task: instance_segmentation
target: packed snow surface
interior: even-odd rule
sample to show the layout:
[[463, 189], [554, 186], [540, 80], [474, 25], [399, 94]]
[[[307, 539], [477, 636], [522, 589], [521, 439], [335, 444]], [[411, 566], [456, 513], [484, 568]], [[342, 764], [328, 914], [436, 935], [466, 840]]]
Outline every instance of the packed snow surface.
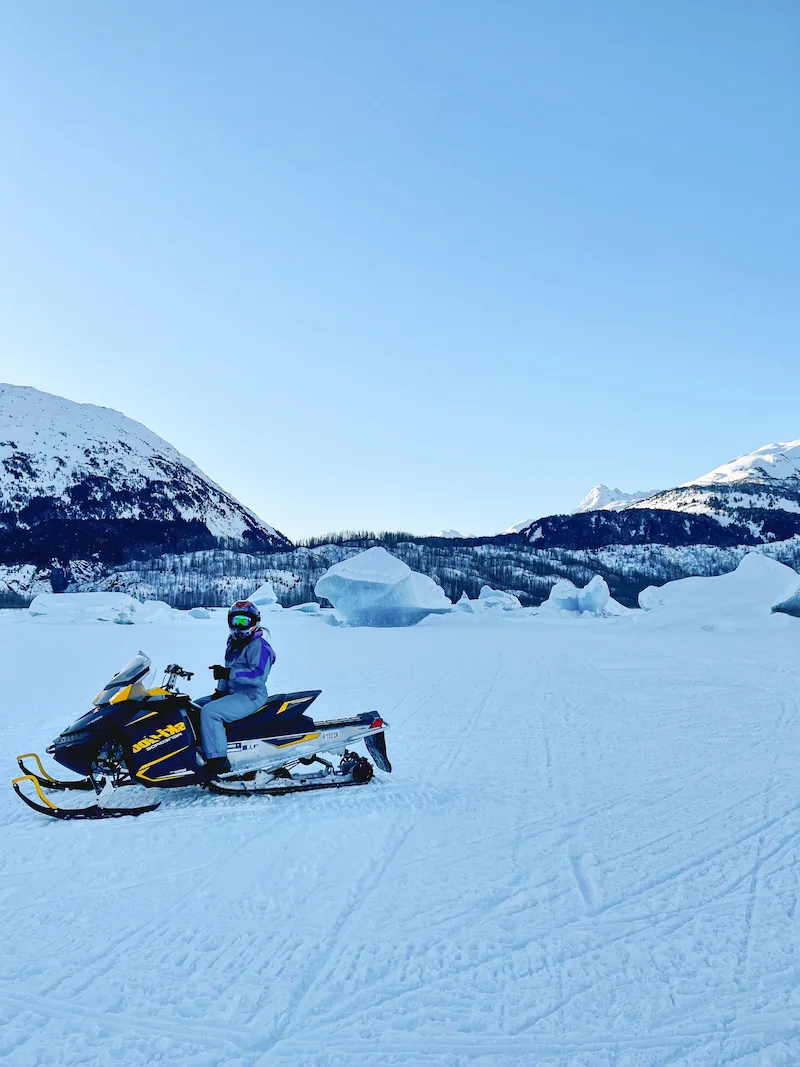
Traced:
[[[406, 629], [330, 628], [314, 617], [287, 610], [270, 619], [278, 660], [270, 679], [271, 692], [321, 687], [317, 717], [377, 708], [391, 724], [386, 741], [395, 772], [361, 788], [296, 797], [233, 800], [190, 789], [161, 792], [162, 809], [138, 819], [57, 825], [30, 811], [7, 788], [0, 793], [0, 894], [3, 922], [0, 962], [0, 1058], [11, 1067], [484, 1067], [792, 1067], [800, 1061], [800, 804], [797, 769], [800, 764], [800, 619], [768, 612], [772, 580], [761, 582], [762, 611], [741, 613], [737, 630], [699, 628], [693, 610], [634, 612], [620, 618], [588, 618], [580, 627], [556, 614], [509, 612], [449, 616]], [[218, 661], [226, 636], [224, 611], [202, 624], [155, 623], [144, 632], [113, 625], [43, 624], [24, 611], [0, 612], [2, 752], [7, 780], [15, 774], [15, 754], [44, 746], [88, 706], [95, 692], [142, 646], [157, 664], [178, 661], [191, 671]], [[211, 683], [198, 675], [188, 689], [197, 696]]]
[[330, 601], [349, 625], [384, 626], [408, 625], [419, 621], [432, 612], [450, 610], [451, 602], [440, 586], [429, 577], [414, 571], [405, 563], [381, 547], [374, 547], [331, 566], [315, 584], [315, 594]]

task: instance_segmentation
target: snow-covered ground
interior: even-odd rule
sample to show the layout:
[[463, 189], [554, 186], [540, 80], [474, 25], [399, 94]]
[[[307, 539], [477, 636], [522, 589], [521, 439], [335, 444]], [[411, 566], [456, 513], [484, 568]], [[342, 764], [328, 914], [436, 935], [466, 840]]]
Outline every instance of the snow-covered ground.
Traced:
[[[161, 810], [138, 819], [64, 825], [36, 816], [6, 788], [0, 792], [0, 1060], [11, 1067], [350, 1067], [540, 1067], [795, 1066], [800, 1060], [800, 724], [800, 619], [764, 612], [707, 614], [701, 605], [682, 615], [671, 607], [604, 619], [508, 612], [438, 616], [407, 629], [348, 629], [290, 610], [268, 616], [278, 660], [270, 680], [271, 691], [321, 686], [318, 716], [378, 708], [392, 725], [386, 741], [396, 771], [361, 789], [286, 798], [234, 800], [187, 789], [163, 794]], [[129, 626], [36, 619], [0, 612], [2, 768], [10, 780], [17, 753], [44, 748], [140, 646], [160, 665], [175, 660], [198, 672], [190, 691], [205, 692], [205, 666], [220, 659], [224, 617]]]

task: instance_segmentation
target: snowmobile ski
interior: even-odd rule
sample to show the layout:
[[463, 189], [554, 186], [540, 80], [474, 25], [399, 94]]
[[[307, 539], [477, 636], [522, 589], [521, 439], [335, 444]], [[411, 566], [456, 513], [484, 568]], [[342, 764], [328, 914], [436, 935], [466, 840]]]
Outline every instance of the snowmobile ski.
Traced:
[[[81, 808], [59, 808], [46, 797], [36, 776], [26, 774], [13, 780], [12, 787], [21, 800], [34, 810], [46, 816], [64, 821], [77, 820], [93, 820], [126, 817], [134, 817], [154, 811], [160, 806], [161, 802], [136, 807], [120, 808], [102, 807], [97, 803]], [[32, 784], [41, 804], [25, 794], [19, 785], [24, 781]]]
[[[93, 790], [94, 786], [89, 777], [72, 780], [54, 779], [45, 769], [40, 758], [37, 753], [26, 753], [17, 757], [17, 763], [24, 777], [35, 779], [42, 788], [57, 791], [67, 791], [71, 790], [86, 791]], [[25, 760], [34, 760], [39, 772], [30, 770], [25, 764]]]

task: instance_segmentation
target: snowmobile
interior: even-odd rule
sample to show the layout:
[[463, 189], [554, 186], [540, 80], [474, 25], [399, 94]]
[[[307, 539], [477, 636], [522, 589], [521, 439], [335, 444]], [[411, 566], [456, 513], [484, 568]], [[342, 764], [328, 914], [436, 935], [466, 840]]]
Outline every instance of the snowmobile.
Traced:
[[[118, 794], [126, 786], [137, 785], [153, 788], [201, 786], [216, 794], [231, 796], [277, 795], [369, 783], [375, 771], [369, 760], [353, 752], [350, 747], [361, 740], [380, 771], [391, 772], [384, 736], [388, 724], [374, 711], [352, 717], [315, 723], [306, 712], [321, 690], [276, 695], [246, 718], [227, 724], [228, 756], [232, 766], [230, 773], [212, 779], [202, 759], [200, 740], [200, 707], [177, 688], [177, 679], [191, 680], [194, 674], [173, 663], [166, 667], [161, 686], [147, 689], [146, 678], [151, 669], [151, 660], [142, 651], [104, 686], [89, 710], [58, 737], [46, 750], [57, 763], [82, 777], [62, 780], [49, 775], [36, 752], [17, 757], [22, 775], [11, 782], [16, 793], [31, 809], [60, 820], [93, 819], [140, 815], [160, 807], [160, 802], [132, 807], [118, 806]], [[94, 792], [95, 800], [90, 806], [61, 808], [45, 794], [62, 791]], [[339, 756], [338, 765], [320, 757], [319, 752]]]

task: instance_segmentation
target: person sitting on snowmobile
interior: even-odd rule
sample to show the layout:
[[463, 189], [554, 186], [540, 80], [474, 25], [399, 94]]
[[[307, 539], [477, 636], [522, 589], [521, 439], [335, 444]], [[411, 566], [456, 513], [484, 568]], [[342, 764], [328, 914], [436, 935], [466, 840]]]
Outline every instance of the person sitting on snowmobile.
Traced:
[[262, 618], [258, 609], [251, 601], [236, 601], [228, 612], [229, 636], [226, 649], [224, 665], [216, 664], [210, 667], [218, 684], [214, 693], [195, 702], [201, 706], [201, 740], [208, 771], [213, 777], [231, 770], [227, 756], [227, 739], [225, 724], [244, 718], [256, 712], [267, 700], [266, 680], [275, 661], [275, 653], [259, 625]]

